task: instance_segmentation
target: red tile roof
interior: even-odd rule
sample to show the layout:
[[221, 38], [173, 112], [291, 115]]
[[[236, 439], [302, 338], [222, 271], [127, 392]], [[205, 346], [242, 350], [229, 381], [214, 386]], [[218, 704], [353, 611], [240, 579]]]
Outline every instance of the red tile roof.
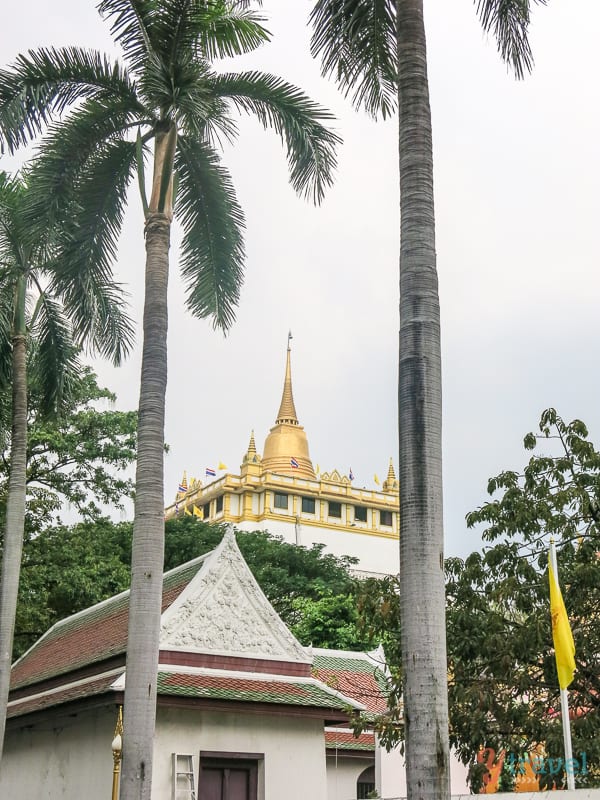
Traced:
[[325, 740], [327, 749], [344, 750], [362, 750], [373, 751], [375, 748], [375, 737], [373, 733], [368, 732], [364, 732], [355, 737], [353, 733], [349, 731], [329, 730], [325, 730]]
[[387, 708], [385, 688], [385, 680], [381, 669], [370, 659], [365, 655], [359, 654], [353, 655], [336, 651], [327, 652], [320, 650], [314, 654], [313, 675], [328, 686], [365, 705], [369, 711], [376, 713], [384, 713]]
[[160, 672], [158, 679], [158, 694], [163, 695], [191, 697], [304, 706], [343, 710], [348, 709], [348, 702], [326, 687], [312, 680], [282, 681], [250, 676], [234, 676], [191, 673], [180, 673]]
[[[11, 678], [11, 690], [33, 684], [99, 662], [116, 655], [125, 653], [127, 636], [129, 590], [64, 620], [55, 625], [13, 666]], [[196, 559], [164, 575], [162, 611], [170, 606], [202, 566], [202, 559]]]
[[66, 685], [55, 691], [51, 691], [23, 698], [9, 703], [7, 714], [8, 718], [19, 716], [69, 702], [102, 694], [108, 691], [117, 677], [115, 673], [72, 685]]

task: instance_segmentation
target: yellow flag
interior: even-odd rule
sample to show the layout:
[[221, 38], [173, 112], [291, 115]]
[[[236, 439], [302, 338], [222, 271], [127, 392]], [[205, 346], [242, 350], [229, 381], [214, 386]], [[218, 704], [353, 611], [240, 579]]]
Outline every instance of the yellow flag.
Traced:
[[553, 638], [560, 690], [567, 688], [572, 681], [575, 669], [575, 646], [566, 610], [558, 582], [553, 570], [549, 560], [550, 606]]
[[374, 474], [374, 482], [378, 485], [380, 485], [380, 480], [377, 474]]
[[186, 506], [184, 510], [185, 515], [187, 515], [192, 516], [192, 513]]
[[320, 475], [320, 468], [319, 464], [317, 464], [315, 470], [315, 475], [318, 476]]
[[227, 468], [227, 467], [223, 462], [219, 461], [218, 468], [220, 470], [226, 470]]
[[201, 519], [203, 519], [203, 511], [195, 505], [193, 507], [193, 515], [200, 518]]

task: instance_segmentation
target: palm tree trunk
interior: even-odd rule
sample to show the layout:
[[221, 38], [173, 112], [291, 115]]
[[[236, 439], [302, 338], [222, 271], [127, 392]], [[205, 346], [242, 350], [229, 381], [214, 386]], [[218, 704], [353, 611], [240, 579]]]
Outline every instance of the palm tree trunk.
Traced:
[[432, 141], [422, 0], [397, 0], [399, 76], [399, 145], [401, 217], [399, 377], [400, 508], [400, 578], [404, 688], [405, 757], [409, 800], [450, 798], [448, 727], [447, 673], [445, 634], [445, 590], [443, 557], [440, 316], [435, 248]]
[[139, 406], [135, 512], [133, 534], [132, 571], [128, 634], [124, 715], [123, 758], [120, 800], [150, 800], [156, 708], [156, 692], [164, 555], [164, 427], [167, 374], [167, 309], [168, 259], [171, 220], [164, 213], [150, 212], [146, 224], [146, 275], [141, 382]]
[[14, 631], [24, 533], [26, 494], [27, 432], [27, 383], [25, 310], [26, 276], [22, 275], [18, 280], [17, 284], [12, 345], [12, 378], [13, 382], [12, 397], [12, 430], [9, 478], [0, 591], [0, 759], [2, 754], [6, 721]]

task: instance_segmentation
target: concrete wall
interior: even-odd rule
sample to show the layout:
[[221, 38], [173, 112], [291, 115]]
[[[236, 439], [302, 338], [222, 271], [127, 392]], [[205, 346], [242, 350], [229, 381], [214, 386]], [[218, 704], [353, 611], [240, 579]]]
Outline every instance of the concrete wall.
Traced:
[[[344, 756], [343, 752], [335, 756], [327, 756], [327, 791], [326, 800], [356, 800], [357, 780], [362, 771], [373, 764], [372, 755], [364, 758]], [[308, 795], [308, 797], [317, 799], [317, 795]]]
[[304, 800], [308, 797], [326, 800], [326, 768], [322, 721], [303, 717], [289, 717], [253, 714], [202, 712], [184, 709], [158, 708], [153, 784], [153, 796], [165, 800], [171, 797], [171, 754], [175, 752], [194, 756], [194, 770], [198, 775], [198, 757], [200, 751], [264, 753], [264, 767], [262, 771], [264, 783], [264, 794], [259, 793], [259, 800]]
[[[407, 795], [404, 759], [398, 748], [388, 753], [385, 748], [379, 747], [376, 750], [375, 772], [377, 789], [382, 798], [403, 798]], [[459, 795], [468, 794], [467, 776], [468, 770], [451, 751], [450, 758], [451, 795]]]
[[113, 763], [111, 747], [116, 719], [116, 709], [103, 709], [53, 722], [43, 723], [31, 728], [7, 731], [0, 777], [0, 798], [6, 800], [107, 800], [111, 795]]
[[261, 522], [244, 522], [236, 523], [236, 527], [244, 531], [264, 530], [283, 537], [285, 541], [299, 544], [308, 548], [314, 543], [323, 543], [326, 551], [337, 556], [350, 555], [359, 559], [358, 570], [382, 574], [396, 574], [399, 570], [399, 540], [372, 534], [361, 533], [359, 527], [350, 531], [342, 529], [338, 530], [299, 524], [278, 520], [265, 520]]

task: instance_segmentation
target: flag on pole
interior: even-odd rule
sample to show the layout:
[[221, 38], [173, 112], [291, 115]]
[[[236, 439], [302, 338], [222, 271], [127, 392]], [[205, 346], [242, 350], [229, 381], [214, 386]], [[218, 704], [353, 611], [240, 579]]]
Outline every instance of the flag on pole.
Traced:
[[198, 518], [203, 519], [203, 511], [195, 505], [193, 507], [193, 515], [196, 517], [200, 517]]
[[205, 471], [205, 475], [208, 477], [215, 477], [216, 473], [215, 469], [210, 467], [206, 467]]
[[552, 622], [552, 631], [560, 690], [566, 689], [572, 681], [575, 669], [575, 647], [572, 633], [557, 577], [554, 573], [551, 560], [549, 562], [550, 607]]
[[227, 466], [221, 461], [219, 461], [218, 465], [218, 469], [221, 470], [226, 470], [227, 468]]
[[320, 467], [318, 463], [315, 468], [315, 472], [316, 476], [319, 476], [320, 474]]
[[187, 493], [188, 489], [188, 486], [186, 472], [184, 471], [182, 479], [180, 483], [179, 482], [178, 492], [179, 494], [183, 494]]
[[295, 469], [299, 468], [299, 464], [298, 460], [294, 457], [291, 457], [290, 459], [290, 463], [291, 467]]
[[349, 476], [349, 480], [352, 481], [354, 480], [354, 477], [353, 472], [351, 467], [350, 466]]
[[380, 485], [380, 480], [377, 474], [374, 474], [374, 480], [375, 484]]
[[192, 510], [191, 512], [187, 506], [186, 506], [184, 510], [184, 514], [187, 515], [192, 516]]
[[177, 515], [179, 512], [179, 506], [178, 502], [175, 502], [175, 514]]

